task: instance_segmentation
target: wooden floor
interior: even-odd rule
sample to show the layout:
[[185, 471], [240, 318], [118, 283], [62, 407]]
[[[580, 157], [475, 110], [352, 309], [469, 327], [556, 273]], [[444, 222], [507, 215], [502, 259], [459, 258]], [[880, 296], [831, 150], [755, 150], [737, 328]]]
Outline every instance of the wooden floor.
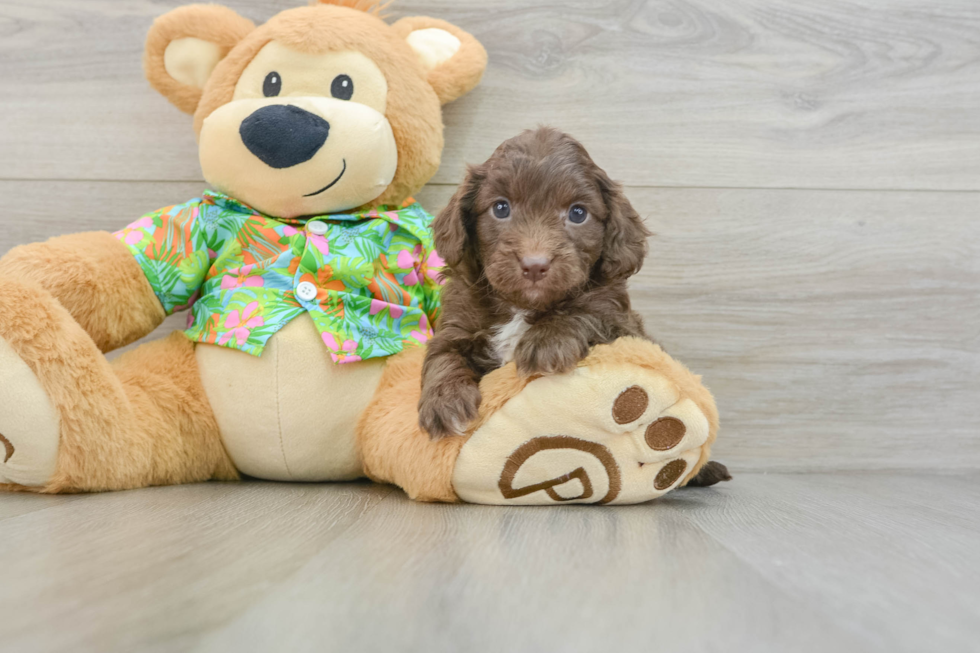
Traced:
[[[488, 48], [490, 64], [480, 88], [445, 109], [446, 149], [440, 172], [417, 198], [434, 213], [447, 203], [468, 162], [482, 162], [499, 142], [543, 122], [571, 131], [618, 181], [654, 232], [646, 266], [630, 285], [634, 302], [657, 339], [704, 378], [717, 397], [723, 427], [715, 452], [737, 475], [720, 489], [679, 491], [651, 504], [627, 508], [510, 509], [412, 504], [396, 489], [367, 485], [214, 484], [73, 497], [0, 496], [0, 651], [419, 651], [423, 653], [485, 651], [966, 652], [980, 647], [980, 2], [964, 0], [397, 0], [391, 18], [419, 14], [445, 18], [472, 32]], [[78, 230], [116, 230], [148, 211], [192, 198], [204, 189], [191, 122], [150, 89], [141, 72], [143, 38], [154, 17], [189, 0], [0, 0], [0, 256], [12, 246]], [[221, 0], [258, 22], [308, 0]], [[177, 314], [152, 339], [185, 324]]]
[[744, 474], [718, 489], [684, 489], [654, 503], [631, 507], [509, 508], [413, 504], [392, 488], [368, 485], [209, 484], [77, 497], [0, 496], [0, 559], [5, 563], [0, 595], [0, 651], [446, 651], [586, 651], [875, 652], [976, 651], [980, 637], [980, 475], [840, 474]]

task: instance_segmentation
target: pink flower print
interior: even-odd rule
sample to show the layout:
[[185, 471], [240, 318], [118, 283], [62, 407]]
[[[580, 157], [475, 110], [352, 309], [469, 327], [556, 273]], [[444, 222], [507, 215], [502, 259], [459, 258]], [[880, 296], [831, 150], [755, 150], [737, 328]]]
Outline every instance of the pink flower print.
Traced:
[[116, 233], [117, 237], [126, 244], [132, 246], [138, 244], [144, 237], [144, 233], [142, 229], [153, 227], [153, 222], [150, 217], [145, 216]]
[[419, 260], [419, 256], [421, 253], [421, 246], [416, 246], [415, 251], [403, 250], [399, 252], [396, 260], [399, 268], [406, 269], [414, 268]]
[[223, 345], [234, 337], [239, 347], [243, 346], [250, 336], [251, 329], [264, 325], [264, 320], [259, 314], [261, 310], [257, 302], [250, 302], [241, 312], [234, 310], [229, 313], [225, 320], [225, 326], [228, 330], [220, 337], [217, 344]]
[[403, 307], [385, 302], [376, 299], [372, 299], [369, 313], [372, 315], [379, 313], [386, 308], [388, 308], [390, 316], [394, 319], [400, 318], [404, 311]]
[[445, 267], [445, 260], [434, 250], [432, 250], [421, 265], [421, 274], [423, 278], [427, 278], [437, 285], [444, 285], [446, 281], [442, 271]]
[[420, 316], [419, 329], [421, 330], [412, 330], [409, 335], [418, 342], [423, 343], [427, 342], [432, 336], [433, 334], [427, 318], [424, 314]]
[[256, 267], [254, 264], [228, 269], [221, 281], [221, 289], [225, 290], [244, 287], [264, 287], [264, 280], [261, 274], [252, 274]]
[[393, 223], [399, 222], [400, 218], [399, 212], [397, 210], [380, 212], [376, 209], [372, 209], [362, 214], [366, 218], [385, 218]]
[[309, 242], [325, 257], [329, 256], [330, 251], [329, 247], [329, 243], [325, 237], [321, 235], [311, 234], [309, 237]]
[[291, 226], [287, 225], [283, 227], [283, 236], [289, 237], [293, 236], [298, 233], [298, 230]]
[[340, 347], [332, 333], [327, 332], [323, 332], [321, 335], [322, 339], [327, 347], [331, 352], [336, 352], [340, 350]]
[[401, 250], [398, 254], [396, 261], [397, 266], [402, 269], [410, 269], [411, 271], [406, 274], [402, 282], [406, 286], [412, 286], [417, 285], [420, 281], [417, 271], [417, 266], [421, 252], [421, 246], [417, 245], [413, 251], [405, 250]]
[[336, 363], [343, 363], [356, 362], [362, 360], [360, 356], [354, 355], [352, 352], [356, 351], [358, 346], [357, 341], [347, 339], [341, 346], [337, 341], [333, 334], [324, 331], [321, 336], [330, 353], [332, 360]]
[[200, 295], [200, 290], [197, 290], [191, 295], [186, 304], [173, 307], [173, 310], [174, 313], [189, 309], [192, 307], [195, 302], [199, 299]]

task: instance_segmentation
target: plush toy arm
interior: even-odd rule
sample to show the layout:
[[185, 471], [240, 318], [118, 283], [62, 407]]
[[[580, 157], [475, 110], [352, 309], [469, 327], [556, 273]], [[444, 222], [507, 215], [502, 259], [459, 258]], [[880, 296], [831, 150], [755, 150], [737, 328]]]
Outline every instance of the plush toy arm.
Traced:
[[14, 248], [0, 260], [0, 283], [6, 278], [35, 285], [39, 292], [46, 291], [61, 303], [104, 353], [130, 343], [149, 333], [163, 321], [165, 313], [141, 269], [125, 246], [107, 232], [89, 232], [53, 238], [45, 242], [25, 245]]
[[144, 216], [113, 235], [126, 247], [145, 276], [163, 309], [167, 315], [190, 308], [198, 296], [214, 257], [231, 241], [235, 240], [240, 223], [222, 219], [222, 211], [209, 200], [195, 199], [183, 204], [167, 207]]

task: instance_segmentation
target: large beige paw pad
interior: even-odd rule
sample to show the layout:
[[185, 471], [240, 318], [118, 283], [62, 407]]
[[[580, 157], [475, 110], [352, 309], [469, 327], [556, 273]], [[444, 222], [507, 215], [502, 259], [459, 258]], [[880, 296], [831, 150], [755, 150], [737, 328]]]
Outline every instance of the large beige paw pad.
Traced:
[[55, 472], [60, 436], [60, 420], [57, 413], [34, 373], [14, 351], [6, 341], [0, 338], [0, 483], [12, 483], [25, 486], [43, 486]]
[[457, 493], [464, 501], [487, 504], [636, 503], [656, 498], [675, 488], [697, 463], [710, 431], [707, 418], [691, 399], [681, 396], [676, 385], [663, 375], [638, 366], [580, 367], [570, 374], [545, 377], [533, 381], [478, 429], [461, 449], [452, 480]]

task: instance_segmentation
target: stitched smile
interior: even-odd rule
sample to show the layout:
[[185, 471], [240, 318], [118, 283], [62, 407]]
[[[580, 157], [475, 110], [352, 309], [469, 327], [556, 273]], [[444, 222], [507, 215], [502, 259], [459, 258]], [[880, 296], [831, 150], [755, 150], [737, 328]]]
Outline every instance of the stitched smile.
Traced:
[[337, 183], [338, 183], [345, 173], [346, 171], [346, 161], [344, 158], [343, 163], [343, 168], [341, 172], [334, 180], [324, 187], [317, 191], [303, 196], [306, 197], [310, 197], [315, 196], [324, 192], [332, 187]]

